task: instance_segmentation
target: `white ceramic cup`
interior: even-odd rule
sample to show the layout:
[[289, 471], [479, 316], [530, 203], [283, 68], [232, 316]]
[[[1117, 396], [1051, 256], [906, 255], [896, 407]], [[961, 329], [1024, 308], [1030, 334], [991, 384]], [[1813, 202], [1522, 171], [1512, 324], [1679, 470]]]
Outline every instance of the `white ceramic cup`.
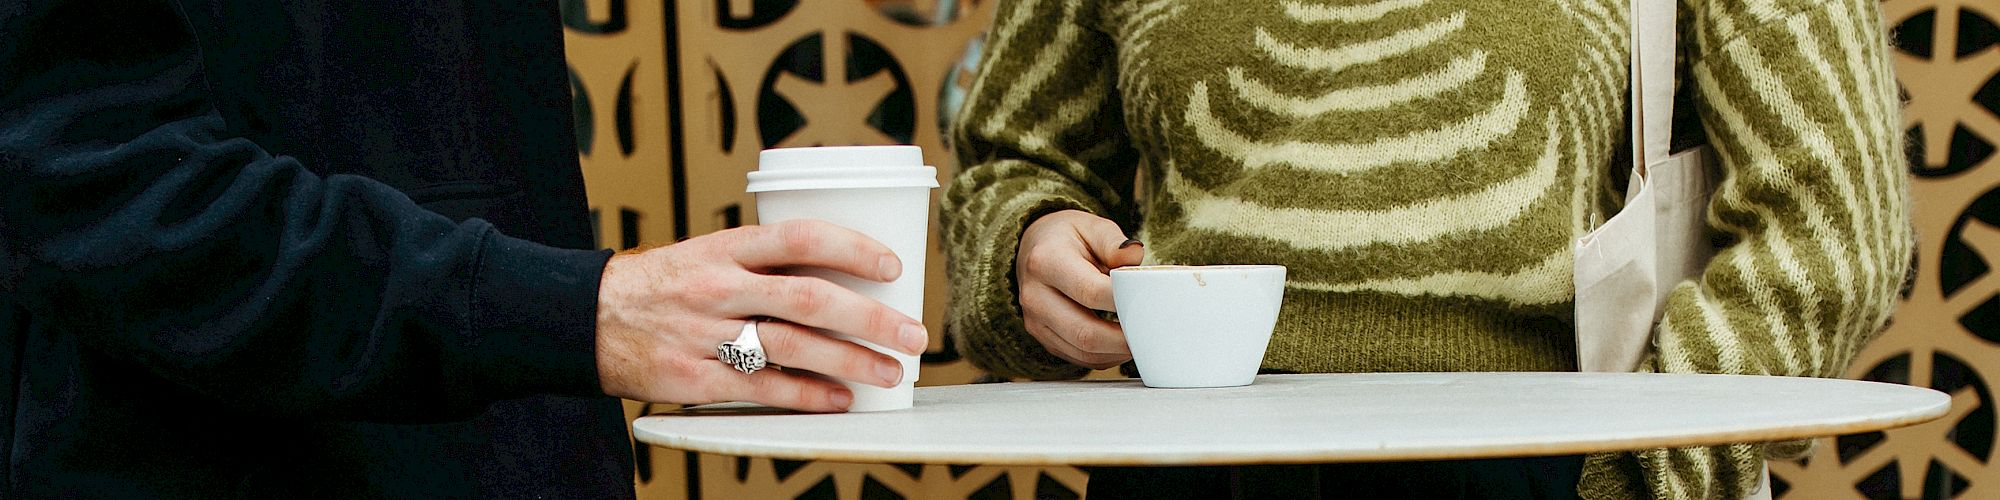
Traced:
[[[818, 219], [851, 229], [887, 245], [900, 259], [904, 270], [894, 283], [878, 283], [827, 270], [803, 269], [795, 274], [822, 278], [876, 300], [912, 318], [923, 318], [926, 247], [928, 239], [931, 190], [939, 186], [934, 167], [924, 166], [919, 146], [855, 146], [775, 149], [760, 152], [759, 170], [748, 174], [748, 191], [755, 194], [759, 223], [767, 224], [797, 219]], [[919, 374], [919, 357], [844, 335], [824, 332], [896, 358], [903, 366], [903, 378], [894, 389], [840, 380], [855, 395], [849, 411], [860, 412], [903, 409], [912, 407], [914, 384]]]
[[1254, 381], [1278, 317], [1284, 291], [1286, 268], [1276, 265], [1223, 265], [1219, 266], [1134, 266], [1110, 270], [1117, 315], [1144, 384], [1149, 387], [1186, 388], [1246, 386]]

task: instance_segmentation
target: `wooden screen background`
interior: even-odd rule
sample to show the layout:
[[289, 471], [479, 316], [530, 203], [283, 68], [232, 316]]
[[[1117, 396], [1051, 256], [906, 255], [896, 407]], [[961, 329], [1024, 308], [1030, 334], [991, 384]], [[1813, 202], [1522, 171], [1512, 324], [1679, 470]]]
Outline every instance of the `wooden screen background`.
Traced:
[[[757, 150], [781, 146], [907, 143], [921, 145], [944, 182], [954, 170], [942, 133], [976, 66], [982, 34], [993, 16], [994, 0], [561, 0], [584, 170], [600, 245], [611, 249], [672, 240], [755, 222], [743, 175], [755, 166]], [[2000, 498], [2000, 464], [1995, 464], [1995, 390], [2000, 374], [2000, 273], [1991, 272], [2000, 260], [2000, 35], [2000, 0], [1888, 0], [1881, 4], [1891, 35], [1904, 105], [1919, 247], [1919, 274], [1887, 331], [1861, 354], [1848, 376], [1931, 387], [1953, 395], [1953, 410], [1941, 421], [1899, 430], [1825, 439], [1809, 459], [1773, 466], [1778, 497], [1800, 500], [1855, 498]], [[637, 446], [639, 496], [650, 499], [834, 498], [1044, 499], [1080, 497], [1088, 477], [1078, 468], [797, 462], [699, 454]], [[980, 377], [941, 336], [944, 289], [943, 266], [933, 237], [925, 319], [934, 333], [919, 385], [966, 384]], [[629, 417], [661, 409], [628, 401]]]

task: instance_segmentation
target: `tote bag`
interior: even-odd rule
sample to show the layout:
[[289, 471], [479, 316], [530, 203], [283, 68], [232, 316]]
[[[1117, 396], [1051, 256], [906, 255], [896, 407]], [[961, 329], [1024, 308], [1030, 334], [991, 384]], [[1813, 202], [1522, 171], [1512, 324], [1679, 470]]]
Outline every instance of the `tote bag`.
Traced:
[[[1679, 152], [1670, 151], [1674, 95], [1676, 0], [1630, 0], [1631, 136], [1633, 164], [1623, 210], [1576, 241], [1574, 273], [1578, 362], [1581, 371], [1628, 372], [1636, 369], [1650, 348], [1653, 329], [1661, 317], [1666, 300], [1676, 285], [1699, 276], [1714, 253], [1706, 237], [1705, 213], [1719, 173], [1712, 167], [1713, 155], [1707, 146]], [[1770, 499], [1768, 468], [1750, 499]]]
[[1634, 371], [1650, 347], [1651, 332], [1674, 285], [1698, 276], [1714, 252], [1705, 235], [1705, 213], [1713, 186], [1708, 147], [1669, 154], [1674, 96], [1674, 13], [1676, 0], [1633, 0], [1631, 131], [1633, 165], [1623, 209], [1577, 241], [1575, 252], [1576, 319], [1579, 365], [1581, 371], [1622, 372]]

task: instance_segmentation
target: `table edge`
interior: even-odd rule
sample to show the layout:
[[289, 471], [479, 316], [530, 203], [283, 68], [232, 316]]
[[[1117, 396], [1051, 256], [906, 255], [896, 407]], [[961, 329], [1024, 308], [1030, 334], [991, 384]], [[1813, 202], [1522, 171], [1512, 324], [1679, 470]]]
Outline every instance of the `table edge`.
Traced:
[[[1755, 427], [1724, 432], [1679, 433], [1629, 438], [1573, 436], [1567, 441], [1532, 443], [1492, 441], [1482, 443], [1426, 446], [1406, 446], [1377, 450], [1357, 449], [1238, 452], [1220, 451], [1166, 452], [1155, 450], [1112, 451], [1092, 453], [989, 450], [974, 452], [894, 450], [853, 447], [838, 449], [816, 449], [668, 435], [645, 429], [644, 422], [676, 418], [665, 415], [642, 416], [629, 425], [634, 440], [645, 445], [703, 453], [761, 458], [862, 463], [963, 464], [1031, 466], [1063, 465], [1114, 466], [1234, 465], [1439, 460], [1562, 455], [1813, 439], [1898, 428], [1934, 421], [1950, 413], [1951, 396], [1932, 389], [1901, 384], [1887, 384], [1927, 391], [1935, 397], [1929, 406], [1887, 415], [1871, 414], [1801, 426]], [[1862, 380], [1826, 379], [1853, 382], [1883, 383]]]
[[[1565, 455], [1810, 439], [1883, 430], [1921, 424], [1941, 418], [1951, 410], [1949, 398], [1936, 405], [1903, 416], [1771, 429], [1751, 429], [1721, 433], [1703, 433], [1696, 437], [1668, 435], [1626, 439], [1599, 439], [1524, 445], [1515, 444], [1468, 446], [1405, 447], [1392, 450], [1357, 450], [1241, 453], [1233, 452], [1102, 452], [1098, 453], [970, 452], [848, 449], [834, 450], [810, 450], [791, 447], [735, 443], [664, 435], [645, 430], [635, 421], [632, 427], [634, 438], [645, 445], [703, 453], [760, 458], [865, 463], [968, 464], [1031, 466], [1064, 465], [1109, 466], [1236, 465], [1408, 461]], [[639, 419], [672, 418], [648, 416]]]

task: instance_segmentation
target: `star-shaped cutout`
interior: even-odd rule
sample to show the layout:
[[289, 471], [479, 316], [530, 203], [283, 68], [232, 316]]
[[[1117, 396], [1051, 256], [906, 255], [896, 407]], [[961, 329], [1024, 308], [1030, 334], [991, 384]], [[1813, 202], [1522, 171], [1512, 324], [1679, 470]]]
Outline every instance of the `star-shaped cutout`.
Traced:
[[814, 82], [789, 72], [782, 74], [774, 84], [773, 90], [792, 104], [804, 119], [804, 125], [780, 141], [775, 147], [798, 147], [822, 145], [869, 144], [894, 144], [898, 142], [868, 123], [868, 118], [875, 108], [896, 89], [896, 83], [888, 71], [882, 69], [856, 82], [843, 82], [829, 74], [828, 82]]

